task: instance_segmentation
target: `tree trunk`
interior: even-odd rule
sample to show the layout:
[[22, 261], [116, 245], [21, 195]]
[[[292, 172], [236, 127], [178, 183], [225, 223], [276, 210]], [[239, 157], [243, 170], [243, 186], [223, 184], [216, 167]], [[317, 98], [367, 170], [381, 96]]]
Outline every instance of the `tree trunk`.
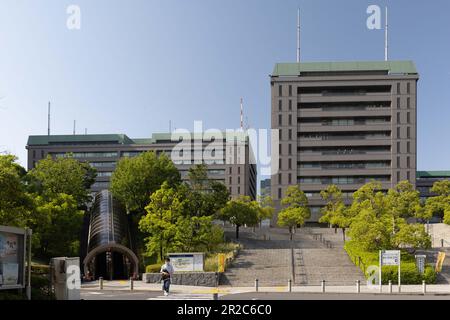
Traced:
[[345, 228], [342, 228], [343, 238], [344, 243], [346, 241]]
[[241, 226], [237, 225], [236, 226], [236, 239], [239, 239], [239, 227]]
[[335, 233], [336, 235], [337, 233], [337, 227], [336, 226], [334, 227]]
[[293, 240], [293, 236], [292, 227], [289, 228], [290, 236], [290, 241], [292, 241]]

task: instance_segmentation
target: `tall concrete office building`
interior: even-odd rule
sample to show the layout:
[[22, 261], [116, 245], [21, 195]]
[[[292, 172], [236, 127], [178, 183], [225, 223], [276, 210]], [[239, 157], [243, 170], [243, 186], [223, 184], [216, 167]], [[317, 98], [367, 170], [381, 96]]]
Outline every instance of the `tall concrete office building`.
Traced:
[[179, 141], [173, 141], [171, 134], [164, 133], [154, 134], [149, 139], [132, 139], [123, 134], [85, 135], [52, 135], [30, 136], [26, 147], [28, 151], [28, 169], [33, 169], [38, 161], [50, 155], [55, 158], [67, 156], [70, 152], [75, 159], [88, 162], [97, 169], [97, 179], [91, 189], [95, 192], [108, 189], [110, 185], [110, 179], [118, 161], [123, 157], [132, 157], [146, 151], [153, 151], [157, 154], [165, 153], [174, 160], [172, 151], [176, 148], [180, 148], [175, 164], [179, 170], [183, 181], [187, 180], [189, 168], [198, 163], [207, 163], [208, 178], [225, 184], [233, 197], [240, 195], [247, 195], [255, 200], [257, 189], [257, 173], [256, 164], [248, 136], [244, 133], [222, 133], [221, 137], [207, 137], [203, 134], [190, 134], [189, 142], [184, 144], [180, 147]]
[[342, 189], [347, 203], [351, 202], [351, 194], [367, 182], [374, 180], [381, 182], [383, 190], [387, 190], [403, 180], [409, 180], [414, 186], [416, 182], [416, 131], [417, 83], [419, 76], [413, 61], [383, 61], [381, 62], [329, 62], [307, 63], [277, 63], [271, 76], [271, 116], [272, 129], [279, 130], [280, 137], [279, 146], [272, 146], [272, 161], [276, 161], [279, 153], [279, 171], [272, 171], [271, 192], [277, 206], [288, 186], [298, 184], [308, 197], [312, 213], [311, 221], [319, 221], [320, 209], [324, 204], [320, 197], [320, 191], [333, 183]]

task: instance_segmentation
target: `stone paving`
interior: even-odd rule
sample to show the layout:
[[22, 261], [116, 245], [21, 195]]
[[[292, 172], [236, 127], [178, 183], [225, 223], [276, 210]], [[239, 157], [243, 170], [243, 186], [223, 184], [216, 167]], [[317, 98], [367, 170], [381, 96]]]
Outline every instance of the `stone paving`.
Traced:
[[[340, 230], [335, 234], [334, 229], [312, 228], [296, 230], [293, 241], [289, 241], [289, 235], [287, 229], [245, 229], [241, 231], [240, 242], [244, 248], [233, 264], [224, 275], [221, 281], [221, 285], [234, 286], [253, 286], [257, 278], [260, 286], [286, 286], [289, 279], [293, 280], [292, 285], [319, 285], [323, 279], [330, 285], [350, 285], [355, 284], [356, 280], [365, 281], [364, 277], [361, 271], [352, 263], [343, 249], [342, 234]], [[316, 235], [320, 233], [329, 243], [320, 240]], [[226, 233], [229, 238], [233, 236], [232, 230]]]

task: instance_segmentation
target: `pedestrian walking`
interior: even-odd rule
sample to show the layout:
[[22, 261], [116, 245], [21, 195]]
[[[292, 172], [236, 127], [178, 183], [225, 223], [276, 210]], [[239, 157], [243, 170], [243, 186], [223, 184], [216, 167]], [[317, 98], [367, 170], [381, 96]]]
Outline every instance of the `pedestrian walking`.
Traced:
[[171, 278], [174, 272], [174, 270], [169, 257], [165, 257], [165, 262], [162, 266], [160, 271], [161, 275], [161, 280], [163, 283], [162, 288], [165, 296], [169, 295], [170, 286], [171, 282]]

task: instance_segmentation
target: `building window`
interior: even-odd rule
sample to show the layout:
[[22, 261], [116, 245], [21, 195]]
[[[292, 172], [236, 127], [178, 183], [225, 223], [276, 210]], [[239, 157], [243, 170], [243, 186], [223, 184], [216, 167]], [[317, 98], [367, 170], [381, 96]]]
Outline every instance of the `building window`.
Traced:
[[400, 142], [397, 142], [397, 153], [401, 153], [401, 147]]
[[280, 184], [281, 186], [282, 182], [282, 175], [280, 172], [278, 175], [278, 184]]
[[410, 143], [408, 140], [407, 145], [407, 153], [408, 153], [412, 152], [410, 150]]
[[282, 170], [282, 161], [283, 160], [279, 159], [279, 169]]
[[288, 178], [289, 184], [292, 184], [292, 176], [290, 172], [288, 175]]
[[410, 178], [410, 173], [408, 170], [407, 175], [407, 179], [409, 182]]
[[289, 100], [289, 111], [292, 111], [292, 100]]
[[282, 96], [282, 87], [280, 84], [278, 87], [278, 95], [281, 96]]
[[410, 131], [410, 127], [407, 127], [407, 138], [410, 139], [410, 134], [411, 136]]
[[292, 116], [290, 113], [288, 117], [288, 122], [289, 126], [292, 126]]
[[279, 111], [282, 111], [282, 100], [279, 100], [278, 103], [278, 107]]
[[402, 138], [400, 136], [400, 127], [397, 127], [397, 139], [398, 139]]
[[400, 180], [400, 171], [397, 171], [397, 182], [401, 181]]
[[291, 155], [292, 155], [292, 144], [289, 144], [288, 147], [288, 154]]
[[397, 124], [400, 124], [400, 112], [397, 112]]
[[400, 83], [397, 83], [397, 94], [401, 94], [400, 85]]
[[407, 101], [407, 108], [410, 109], [410, 102], [411, 100], [408, 96]]
[[397, 168], [400, 168], [400, 158], [401, 157], [397, 156]]
[[407, 94], [410, 94], [410, 84], [408, 81], [407, 86]]
[[282, 197], [282, 190], [280, 187], [278, 190], [278, 199], [281, 199]]
[[44, 150], [41, 150], [41, 158], [44, 158]]
[[282, 153], [282, 146], [283, 145], [279, 144], [279, 155], [283, 154]]
[[241, 172], [241, 168], [239, 166], [238, 168], [238, 174], [242, 173]]
[[33, 158], [36, 158], [36, 150], [33, 150]]
[[290, 157], [288, 160], [288, 169], [291, 170], [292, 168], [292, 160]]
[[238, 189], [238, 194], [240, 194], [240, 187], [238, 185], [237, 191]]
[[400, 109], [401, 107], [401, 101], [399, 96], [397, 99], [397, 109]]
[[289, 96], [292, 96], [292, 85], [289, 85]]
[[280, 113], [278, 116], [278, 125], [281, 126], [282, 126], [282, 116]]
[[238, 176], [238, 184], [240, 184], [240, 176]]
[[292, 140], [292, 129], [289, 129], [288, 132], [288, 139], [291, 140]]
[[408, 155], [407, 160], [407, 168], [410, 168], [410, 158]]
[[232, 167], [230, 167], [229, 170], [229, 174], [232, 174]]
[[229, 177], [229, 183], [231, 186], [232, 182], [232, 177]]

